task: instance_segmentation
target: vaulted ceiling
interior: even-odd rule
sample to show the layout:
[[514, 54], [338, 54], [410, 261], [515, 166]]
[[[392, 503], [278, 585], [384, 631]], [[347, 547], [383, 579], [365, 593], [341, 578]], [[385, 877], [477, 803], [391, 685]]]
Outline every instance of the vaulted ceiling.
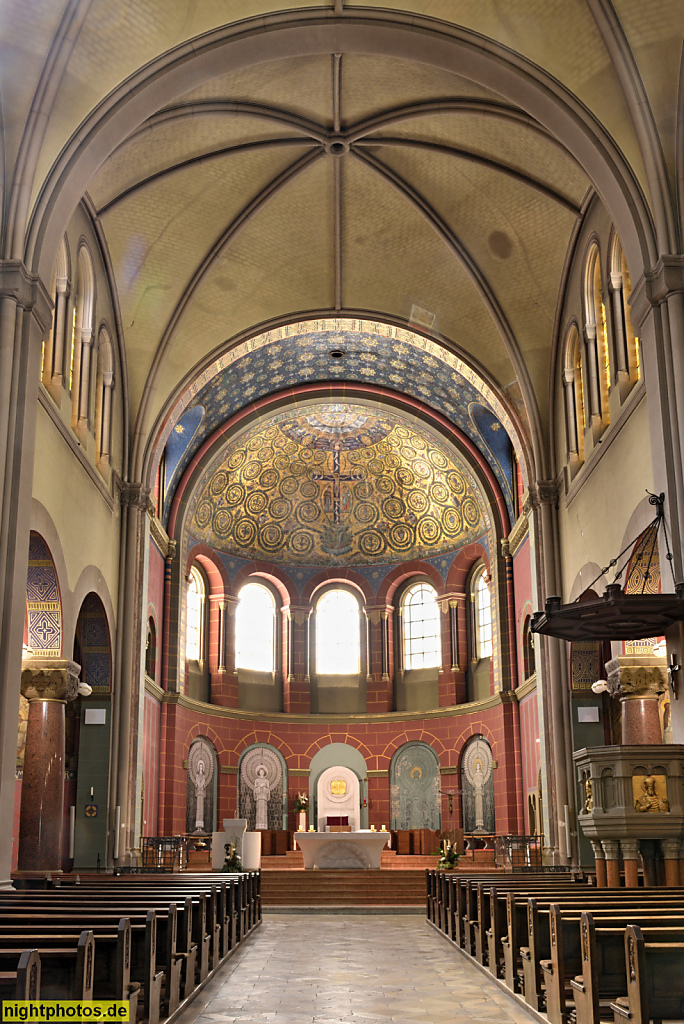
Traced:
[[[421, 33], [466, 33], [472, 45], [496, 51], [502, 67], [536, 69], [587, 108], [620, 150], [644, 192], [648, 182], [621, 83], [620, 45], [631, 54], [662, 136], [673, 140], [684, 8], [680, 1], [614, 0], [618, 31], [610, 28], [606, 5], [598, 0], [387, 0], [382, 4], [298, 2], [298, 13], [272, 0], [71, 0], [6, 0], [0, 12], [0, 80], [7, 180], [26, 204], [28, 222], [55, 161], [70, 150], [80, 126], [101, 117], [106, 123], [87, 183], [86, 202], [109, 252], [125, 351], [130, 416], [144, 445], [166, 403], [213, 353], [267, 325], [327, 314], [369, 314], [394, 324], [412, 325], [455, 350], [480, 371], [532, 432], [547, 419], [559, 292], [571, 241], [593, 185], [578, 161], [549, 130], [507, 95], [503, 77], [484, 82], [420, 54]], [[337, 18], [356, 30], [356, 44], [341, 51], [297, 53], [285, 30], [319, 18], [324, 29]], [[412, 55], [386, 52], [368, 42], [366, 24], [379, 19], [412, 31]], [[219, 59], [227, 22], [260, 38], [258, 57]], [[116, 111], [142, 86], [148, 89], [137, 120], [131, 113], [122, 139]], [[198, 73], [165, 77], [166, 69], [206, 47], [206, 60]], [[674, 144], [663, 143], [663, 162], [674, 171]], [[36, 158], [30, 181], [25, 181], [28, 156]]]

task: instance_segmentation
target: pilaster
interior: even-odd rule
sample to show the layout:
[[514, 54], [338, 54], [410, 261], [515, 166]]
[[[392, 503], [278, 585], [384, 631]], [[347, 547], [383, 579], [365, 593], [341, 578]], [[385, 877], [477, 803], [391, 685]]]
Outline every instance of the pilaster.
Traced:
[[[48, 333], [51, 320], [51, 299], [42, 281], [31, 275], [21, 261], [5, 261], [0, 263], [0, 562], [3, 571], [0, 592], [0, 821], [12, 822], [15, 796], [15, 762], [24, 615], [37, 399], [38, 395], [42, 344]], [[11, 829], [5, 829], [0, 840], [0, 888], [9, 887], [12, 843]]]

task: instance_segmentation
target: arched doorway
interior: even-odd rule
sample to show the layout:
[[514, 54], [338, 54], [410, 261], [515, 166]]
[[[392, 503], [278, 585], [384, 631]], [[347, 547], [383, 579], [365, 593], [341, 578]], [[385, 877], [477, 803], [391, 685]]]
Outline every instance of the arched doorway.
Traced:
[[312, 759], [310, 767], [309, 799], [312, 809], [311, 822], [320, 830], [325, 830], [328, 816], [337, 817], [348, 817], [352, 829], [368, 828], [367, 785], [366, 762], [359, 750], [345, 743], [333, 743], [322, 748]]

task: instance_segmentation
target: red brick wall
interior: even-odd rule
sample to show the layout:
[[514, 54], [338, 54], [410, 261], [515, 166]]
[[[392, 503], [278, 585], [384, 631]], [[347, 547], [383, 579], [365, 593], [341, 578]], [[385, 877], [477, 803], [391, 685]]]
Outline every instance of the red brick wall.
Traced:
[[[345, 743], [358, 749], [365, 759], [368, 771], [389, 771], [392, 754], [406, 742], [422, 741], [430, 745], [437, 754], [441, 767], [459, 767], [462, 748], [471, 735], [482, 734], [489, 740], [498, 767], [494, 772], [497, 832], [516, 832], [519, 826], [517, 804], [521, 788], [520, 765], [515, 755], [515, 733], [518, 726], [517, 702], [508, 701], [495, 707], [463, 715], [402, 721], [366, 721], [343, 724], [309, 721], [260, 722], [200, 713], [170, 702], [162, 705], [159, 834], [174, 834], [185, 829], [186, 771], [183, 767], [192, 739], [204, 735], [214, 744], [220, 766], [236, 769], [241, 752], [251, 744], [270, 744], [281, 752], [289, 770], [289, 826], [294, 828], [293, 801], [297, 791], [308, 790], [308, 776], [290, 774], [293, 770], [308, 769], [312, 758], [322, 747], [335, 742]], [[369, 777], [369, 822], [377, 827], [390, 822], [388, 775]], [[234, 815], [237, 807], [237, 775], [218, 772], [217, 820]], [[457, 789], [455, 804], [461, 791], [457, 775], [445, 776], [443, 788]], [[458, 805], [452, 819], [457, 826], [462, 819]], [[442, 808], [444, 823], [449, 820], [445, 795]]]

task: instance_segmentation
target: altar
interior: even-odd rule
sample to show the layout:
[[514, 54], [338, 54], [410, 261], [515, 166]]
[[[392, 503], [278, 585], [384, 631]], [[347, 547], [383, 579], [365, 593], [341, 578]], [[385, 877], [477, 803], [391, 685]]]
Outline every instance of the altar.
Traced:
[[382, 851], [390, 839], [390, 833], [366, 830], [351, 832], [297, 832], [295, 837], [297, 845], [303, 854], [305, 870], [317, 869], [322, 870], [336, 869], [359, 870], [380, 869]]

